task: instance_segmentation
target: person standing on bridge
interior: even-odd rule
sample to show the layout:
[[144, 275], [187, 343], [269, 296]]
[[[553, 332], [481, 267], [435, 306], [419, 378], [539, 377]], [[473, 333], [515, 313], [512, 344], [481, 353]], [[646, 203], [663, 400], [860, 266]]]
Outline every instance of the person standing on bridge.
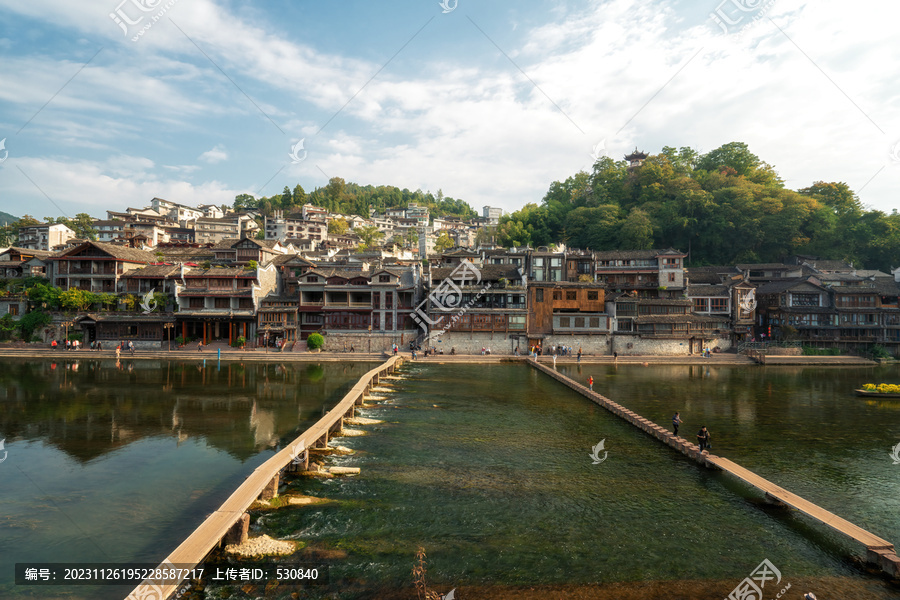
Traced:
[[711, 447], [709, 443], [710, 438], [710, 434], [705, 425], [702, 426], [697, 435], [698, 442], [698, 446], [701, 453], [705, 450], [709, 451]]
[[682, 420], [680, 417], [680, 412], [676, 412], [672, 417], [673, 433], [676, 437], [678, 434], [680, 424], [684, 422]]

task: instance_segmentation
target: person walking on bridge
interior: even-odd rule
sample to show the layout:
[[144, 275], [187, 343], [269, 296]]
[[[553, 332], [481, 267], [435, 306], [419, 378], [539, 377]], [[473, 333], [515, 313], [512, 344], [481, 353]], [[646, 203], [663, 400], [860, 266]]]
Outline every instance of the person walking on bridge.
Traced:
[[678, 437], [679, 425], [683, 422], [680, 416], [680, 412], [675, 411], [677, 412], [672, 416], [673, 434]]
[[709, 442], [710, 438], [710, 434], [705, 425], [702, 426], [697, 435], [699, 449], [702, 454], [705, 449], [708, 452], [711, 448]]
[[592, 376], [589, 376], [588, 378], [588, 382], [590, 391], [593, 391], [593, 386], [594, 380]]

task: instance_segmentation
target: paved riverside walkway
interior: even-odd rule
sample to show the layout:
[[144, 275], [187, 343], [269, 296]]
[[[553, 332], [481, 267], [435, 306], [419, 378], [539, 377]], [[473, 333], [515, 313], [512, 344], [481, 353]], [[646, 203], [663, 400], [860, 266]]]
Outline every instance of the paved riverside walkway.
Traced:
[[[129, 351], [121, 351], [121, 359], [190, 360], [216, 360], [221, 355], [222, 361], [281, 362], [317, 362], [382, 361], [387, 358], [381, 351], [367, 352], [322, 351], [312, 352], [297, 348], [282, 350], [247, 347], [243, 350], [216, 343], [205, 347], [201, 353], [197, 351], [196, 344], [179, 348], [175, 345], [156, 350], [137, 349], [133, 357]], [[756, 364], [806, 366], [875, 366], [876, 362], [864, 358], [849, 356], [763, 356], [764, 361], [731, 352], [712, 353], [707, 359], [699, 355], [621, 355], [616, 358], [610, 355], [583, 355], [580, 364], [657, 365], [752, 365]], [[52, 349], [46, 344], [17, 343], [0, 343], [0, 357], [22, 357], [52, 359], [70, 359], [115, 358], [115, 346], [112, 342], [101, 351]], [[439, 354], [426, 357], [419, 350], [416, 361], [447, 363], [474, 363], [525, 362], [529, 356], [502, 354]], [[557, 365], [578, 364], [576, 356], [557, 356]], [[537, 357], [539, 363], [552, 364], [553, 358], [550, 354]], [[399, 352], [406, 361], [411, 359], [410, 352]]]
[[885, 574], [893, 578], [900, 578], [900, 557], [896, 556], [893, 544], [822, 508], [817, 505], [778, 486], [728, 459], [707, 453], [701, 454], [698, 446], [672, 433], [660, 426], [564, 375], [547, 365], [530, 360], [529, 364], [583, 395], [592, 401], [702, 464], [723, 470], [765, 493], [768, 499], [787, 505], [832, 528], [866, 547], [868, 562], [879, 566]]

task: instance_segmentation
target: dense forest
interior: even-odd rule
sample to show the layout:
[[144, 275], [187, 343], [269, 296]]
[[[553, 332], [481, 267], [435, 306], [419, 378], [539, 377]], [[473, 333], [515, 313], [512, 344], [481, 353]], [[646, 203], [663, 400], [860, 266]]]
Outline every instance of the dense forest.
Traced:
[[540, 205], [532, 203], [502, 218], [494, 234], [497, 242], [507, 247], [529, 244], [537, 246], [563, 242], [569, 246], [597, 250], [666, 248], [671, 246], [689, 254], [689, 266], [759, 262], [780, 262], [786, 255], [801, 254], [849, 261], [859, 268], [888, 270], [900, 264], [900, 215], [865, 209], [854, 192], [844, 183], [815, 182], [812, 186], [795, 191], [786, 188], [774, 169], [749, 151], [745, 143], [733, 142], [703, 155], [689, 148], [664, 147], [661, 153], [648, 156], [641, 166], [630, 169], [626, 163], [605, 157], [595, 163], [591, 173], [582, 171], [561, 182], [552, 182]]
[[273, 210], [284, 210], [285, 214], [301, 208], [306, 202], [333, 212], [348, 215], [357, 215], [368, 219], [370, 206], [381, 212], [388, 208], [406, 208], [411, 202], [429, 208], [430, 216], [456, 216], [467, 218], [478, 216], [474, 210], [464, 201], [444, 196], [441, 190], [434, 194], [417, 190], [413, 192], [407, 189], [400, 189], [393, 186], [362, 186], [353, 182], [347, 183], [341, 178], [335, 177], [330, 179], [327, 185], [316, 189], [307, 194], [299, 183], [292, 190], [286, 185], [282, 193], [269, 197], [256, 198], [248, 194], [235, 196], [234, 210], [255, 209], [266, 215], [271, 215]]

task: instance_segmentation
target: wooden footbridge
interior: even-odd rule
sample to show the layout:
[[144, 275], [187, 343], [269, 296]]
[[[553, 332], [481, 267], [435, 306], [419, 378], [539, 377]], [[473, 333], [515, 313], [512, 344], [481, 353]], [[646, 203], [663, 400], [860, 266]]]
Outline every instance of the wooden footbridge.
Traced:
[[867, 551], [867, 562], [880, 568], [884, 573], [893, 578], [900, 578], [900, 559], [897, 555], [893, 544], [793, 493], [763, 478], [751, 471], [725, 458], [709, 454], [701, 454], [697, 445], [673, 434], [664, 428], [561, 374], [551, 367], [529, 359], [531, 365], [583, 395], [595, 403], [638, 427], [650, 435], [703, 464], [726, 472], [763, 492], [769, 501], [796, 509], [809, 517], [826, 525], [866, 547]]
[[[331, 434], [340, 431], [345, 417], [353, 417], [356, 406], [361, 405], [365, 396], [378, 384], [380, 378], [393, 372], [403, 359], [399, 356], [393, 356], [380, 366], [367, 372], [348, 392], [339, 403], [316, 423], [292, 442], [256, 469], [220, 507], [214, 512], [180, 545], [160, 564], [160, 568], [170, 568], [174, 565], [181, 569], [189, 569], [198, 565], [224, 540], [228, 543], [240, 543], [246, 540], [250, 519], [247, 511], [256, 499], [269, 500], [277, 494], [281, 472], [287, 468], [300, 471], [308, 468], [309, 448], [326, 447]], [[147, 579], [133, 590], [126, 600], [137, 600], [149, 598], [164, 600], [173, 596], [182, 586], [182, 581], [158, 580]]]

